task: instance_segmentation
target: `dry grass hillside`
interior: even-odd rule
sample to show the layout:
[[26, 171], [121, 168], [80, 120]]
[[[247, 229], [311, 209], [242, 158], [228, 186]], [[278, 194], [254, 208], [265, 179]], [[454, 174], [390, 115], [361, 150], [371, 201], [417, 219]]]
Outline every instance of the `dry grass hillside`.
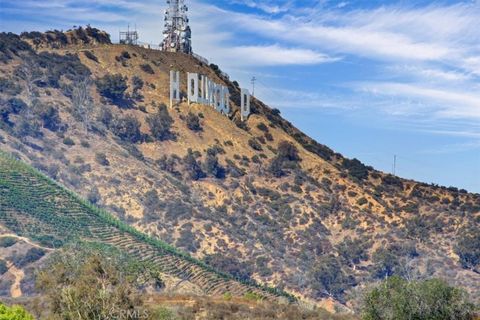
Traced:
[[[216, 65], [208, 66], [190, 56], [151, 50], [133, 46], [113, 45], [97, 32], [86, 33], [87, 41], [73, 41], [79, 35], [72, 30], [63, 41], [58, 32], [50, 37], [35, 33], [19, 36], [2, 34], [0, 50], [0, 148], [31, 164], [62, 184], [109, 211], [135, 228], [167, 242], [240, 279], [252, 279], [281, 288], [309, 302], [330, 304], [332, 298], [353, 309], [361, 287], [393, 274], [414, 278], [439, 277], [466, 288], [478, 299], [480, 280], [478, 261], [471, 262], [462, 238], [480, 229], [480, 195], [399, 178], [367, 167], [357, 160], [347, 159], [306, 136], [281, 116], [279, 112], [254, 99], [252, 105], [252, 115], [243, 124], [238, 116], [239, 94], [238, 84], [222, 77]], [[169, 72], [173, 68], [181, 71], [182, 91], [186, 91], [186, 72], [199, 72], [230, 88], [232, 114], [227, 117], [204, 105], [181, 103], [172, 109], [163, 107], [168, 104]]]

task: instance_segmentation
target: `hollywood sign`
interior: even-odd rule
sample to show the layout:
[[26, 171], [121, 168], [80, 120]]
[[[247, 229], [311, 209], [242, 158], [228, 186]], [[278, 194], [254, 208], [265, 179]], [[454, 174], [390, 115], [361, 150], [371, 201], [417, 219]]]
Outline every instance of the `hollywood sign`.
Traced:
[[[230, 95], [228, 87], [216, 83], [204, 75], [200, 75], [197, 73], [187, 73], [187, 94], [188, 104], [195, 103], [211, 106], [224, 115], [229, 116], [231, 111], [230, 108]], [[170, 108], [181, 101], [180, 92], [180, 71], [176, 71], [170, 70]], [[251, 101], [249, 90], [242, 88], [241, 91], [241, 99], [240, 112], [242, 121], [248, 118], [250, 111], [250, 99]]]

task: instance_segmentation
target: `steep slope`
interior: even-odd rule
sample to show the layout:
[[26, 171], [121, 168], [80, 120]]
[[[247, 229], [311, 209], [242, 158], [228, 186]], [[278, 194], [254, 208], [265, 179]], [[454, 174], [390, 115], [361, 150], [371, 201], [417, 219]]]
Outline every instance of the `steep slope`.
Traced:
[[[0, 152], [0, 223], [30, 244], [46, 251], [60, 247], [67, 243], [80, 240], [104, 243], [115, 247], [142, 261], [159, 268], [161, 272], [174, 276], [184, 282], [190, 282], [198, 288], [197, 292], [212, 295], [219, 295], [229, 293], [236, 296], [243, 296], [249, 291], [265, 297], [274, 299], [283, 293], [274, 289], [263, 289], [253, 284], [243, 283], [234, 280], [230, 276], [218, 272], [201, 262], [187, 255], [160, 241], [151, 238], [122, 223], [109, 214], [98, 209], [36, 171], [32, 168]], [[34, 243], [25, 239], [31, 239]], [[11, 290], [20, 290], [16, 288]]]
[[[121, 45], [111, 45], [108, 41], [52, 42], [44, 35], [26, 34], [21, 37], [4, 34], [0, 74], [2, 117], [0, 124], [1, 148], [30, 163], [64, 185], [113, 212], [121, 219], [135, 228], [183, 249], [213, 265], [242, 279], [252, 278], [265, 283], [281, 287], [314, 302], [333, 296], [341, 301], [354, 300], [355, 288], [392, 274], [416, 277], [443, 277], [474, 292], [479, 292], [480, 277], [475, 268], [463, 269], [456, 247], [457, 240], [468, 227], [478, 227], [480, 220], [480, 196], [461, 190], [424, 184], [375, 171], [356, 160], [349, 160], [307, 137], [280, 116], [279, 112], [254, 99], [252, 105], [253, 113], [244, 124], [238, 117], [239, 89], [237, 84], [226, 79], [214, 65], [208, 66], [190, 56]], [[186, 72], [198, 72], [228, 86], [232, 95], [232, 113], [228, 118], [203, 105], [182, 103], [166, 112], [160, 105], [168, 103], [169, 72], [172, 68], [182, 71], [182, 92], [186, 91]], [[102, 81], [117, 74], [123, 77], [114, 87], [128, 86], [125, 93], [114, 99], [102, 92]]]

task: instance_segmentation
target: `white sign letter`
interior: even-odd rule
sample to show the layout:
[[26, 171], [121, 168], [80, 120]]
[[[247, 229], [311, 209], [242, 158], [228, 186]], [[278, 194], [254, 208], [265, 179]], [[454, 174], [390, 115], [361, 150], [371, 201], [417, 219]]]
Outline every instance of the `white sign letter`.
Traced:
[[247, 119], [250, 113], [250, 94], [248, 89], [246, 89], [242, 88], [241, 91], [241, 120], [243, 121]]
[[230, 113], [230, 104], [229, 106], [230, 96], [228, 87], [224, 86], [223, 89], [222, 95], [223, 105], [223, 112], [226, 116], [227, 115]]
[[188, 101], [189, 104], [194, 103], [198, 103], [199, 101], [199, 83], [198, 74], [196, 73], [188, 73]]
[[171, 70], [170, 73], [170, 107], [172, 108], [174, 104], [174, 101], [179, 102], [180, 100], [180, 72]]

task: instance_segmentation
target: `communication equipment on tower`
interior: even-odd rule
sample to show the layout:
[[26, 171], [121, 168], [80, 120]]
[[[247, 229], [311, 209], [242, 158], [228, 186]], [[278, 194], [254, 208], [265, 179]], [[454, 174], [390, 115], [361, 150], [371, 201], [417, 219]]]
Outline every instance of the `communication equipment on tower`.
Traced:
[[119, 40], [120, 44], [135, 45], [139, 44], [138, 43], [139, 36], [137, 30], [136, 32], [136, 27], [134, 31], [130, 31], [130, 27], [129, 25], [127, 31], [120, 31], [119, 36]]
[[187, 16], [188, 8], [185, 4], [184, 0], [166, 0], [168, 7], [165, 11], [165, 28], [163, 34], [164, 38], [161, 45], [163, 51], [174, 52], [179, 52], [188, 54], [192, 54], [191, 35], [191, 30], [189, 24], [189, 20]]

